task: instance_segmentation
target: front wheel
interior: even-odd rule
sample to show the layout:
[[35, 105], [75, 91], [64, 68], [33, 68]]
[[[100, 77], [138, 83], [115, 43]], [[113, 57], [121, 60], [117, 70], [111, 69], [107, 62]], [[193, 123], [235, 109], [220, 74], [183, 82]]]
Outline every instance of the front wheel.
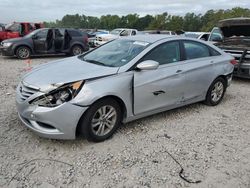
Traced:
[[121, 123], [121, 109], [119, 104], [115, 100], [111, 98], [107, 98], [96, 102], [89, 108], [84, 116], [81, 121], [80, 126], [80, 130], [87, 140], [96, 142], [100, 142], [105, 140], [112, 136]]
[[31, 53], [30, 49], [29, 48], [24, 46], [20, 46], [16, 51], [16, 56], [20, 59], [26, 59], [30, 57]]
[[75, 56], [78, 55], [79, 55], [83, 53], [83, 48], [79, 45], [74, 45], [71, 50], [71, 55]]
[[220, 77], [215, 80], [214, 81], [209, 88], [209, 89], [206, 96], [205, 104], [209, 105], [210, 106], [214, 106], [219, 104], [223, 98], [226, 90], [226, 83], [225, 79], [224, 79]]

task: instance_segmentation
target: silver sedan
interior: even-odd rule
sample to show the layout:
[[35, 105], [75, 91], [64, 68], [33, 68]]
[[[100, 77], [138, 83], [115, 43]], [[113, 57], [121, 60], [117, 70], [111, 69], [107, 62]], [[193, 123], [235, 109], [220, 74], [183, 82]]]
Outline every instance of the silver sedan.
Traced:
[[110, 137], [121, 124], [140, 118], [157, 113], [189, 104], [202, 101], [208, 105], [214, 106], [220, 103], [227, 88], [230, 84], [235, 61], [232, 56], [225, 53], [216, 47], [200, 40], [160, 35], [139, 35], [115, 40], [85, 54], [56, 61], [39, 66], [23, 76], [21, 81], [17, 88], [16, 100], [18, 113], [21, 120], [26, 126], [42, 137], [57, 139], [74, 139], [77, 133], [84, 135], [86, 139], [97, 142], [102, 141]]

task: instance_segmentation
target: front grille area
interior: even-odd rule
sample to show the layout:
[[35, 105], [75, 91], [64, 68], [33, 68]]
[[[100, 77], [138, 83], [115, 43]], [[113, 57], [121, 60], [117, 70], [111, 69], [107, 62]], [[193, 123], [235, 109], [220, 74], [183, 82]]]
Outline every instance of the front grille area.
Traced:
[[21, 83], [19, 89], [20, 94], [20, 98], [24, 101], [26, 100], [31, 96], [39, 91], [38, 89], [30, 86], [28, 86], [23, 83]]
[[[235, 57], [236, 60], [239, 61], [243, 53], [243, 50], [238, 50], [224, 49], [225, 52], [230, 54]], [[246, 62], [250, 62], [250, 51], [247, 51], [247, 52], [244, 59], [243, 58], [243, 63]]]

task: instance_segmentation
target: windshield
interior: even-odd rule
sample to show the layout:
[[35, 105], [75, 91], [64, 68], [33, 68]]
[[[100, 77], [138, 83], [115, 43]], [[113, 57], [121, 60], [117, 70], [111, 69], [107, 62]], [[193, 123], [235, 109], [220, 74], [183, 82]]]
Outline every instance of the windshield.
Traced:
[[120, 29], [117, 29], [113, 30], [109, 33], [115, 35], [119, 35], [122, 30]]
[[111, 67], [119, 67], [124, 65], [131, 61], [134, 58], [147, 47], [148, 47], [149, 43], [145, 42], [138, 41], [132, 40], [117, 39], [102, 46], [86, 54], [79, 56], [80, 59], [87, 62]]
[[37, 29], [39, 30], [35, 30], [24, 36], [26, 38], [32, 37], [32, 36], [42, 30], [44, 29]]
[[13, 24], [8, 24], [5, 28], [6, 30], [14, 32], [19, 32], [20, 28], [20, 24], [18, 23], [11, 23]]

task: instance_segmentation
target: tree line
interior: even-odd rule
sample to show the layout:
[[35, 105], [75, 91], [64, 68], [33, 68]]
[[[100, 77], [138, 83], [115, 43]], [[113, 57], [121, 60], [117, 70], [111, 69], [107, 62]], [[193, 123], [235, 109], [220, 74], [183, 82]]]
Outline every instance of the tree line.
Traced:
[[61, 20], [57, 20], [54, 22], [45, 22], [45, 27], [67, 27], [89, 29], [104, 29], [111, 30], [117, 28], [134, 28], [140, 30], [168, 30], [175, 31], [179, 30], [190, 31], [210, 31], [217, 24], [219, 20], [236, 17], [250, 17], [250, 9], [246, 8], [236, 7], [235, 8], [223, 10], [224, 9], [216, 10], [209, 10], [204, 14], [187, 13], [183, 16], [171, 15], [166, 12], [162, 14], [154, 15], [148, 15], [141, 17], [137, 14], [129, 14], [125, 16], [111, 15], [110, 14], [99, 17], [89, 16], [76, 14], [74, 15], [65, 15]]

